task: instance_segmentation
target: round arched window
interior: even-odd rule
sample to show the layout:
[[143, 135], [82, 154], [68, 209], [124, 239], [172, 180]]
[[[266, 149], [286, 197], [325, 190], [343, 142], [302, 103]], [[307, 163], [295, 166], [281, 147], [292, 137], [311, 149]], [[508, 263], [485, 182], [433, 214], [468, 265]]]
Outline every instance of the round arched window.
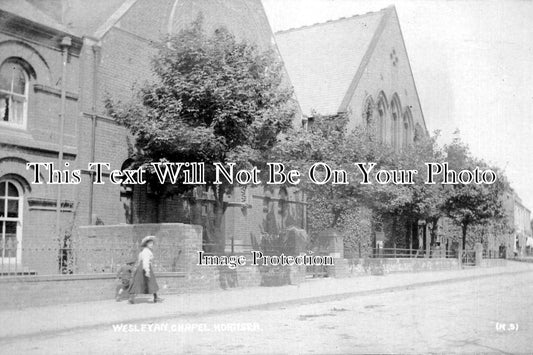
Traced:
[[20, 246], [21, 238], [23, 194], [22, 189], [15, 181], [9, 180], [0, 181], [0, 251], [0, 258], [2, 262], [15, 261], [20, 262]]
[[24, 127], [26, 122], [26, 118], [28, 95], [28, 86], [29, 78], [24, 68], [20, 64], [15, 61], [5, 61], [0, 67], [0, 122], [16, 126]]

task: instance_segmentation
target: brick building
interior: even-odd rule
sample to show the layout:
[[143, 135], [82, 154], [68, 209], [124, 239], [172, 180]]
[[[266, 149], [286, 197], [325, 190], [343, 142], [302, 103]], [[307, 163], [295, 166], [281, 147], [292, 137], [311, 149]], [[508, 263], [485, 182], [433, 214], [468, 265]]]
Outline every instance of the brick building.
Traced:
[[[108, 162], [114, 170], [126, 166], [134, 143], [127, 130], [107, 116], [103, 101], [107, 96], [127, 102], [136, 86], [152, 79], [150, 61], [155, 52], [153, 44], [169, 33], [176, 33], [202, 14], [208, 32], [223, 25], [238, 37], [253, 41], [263, 48], [277, 44], [305, 118], [311, 117], [311, 110], [327, 115], [348, 111], [353, 125], [376, 120], [384, 140], [398, 147], [412, 140], [426, 129], [395, 10], [390, 8], [374, 13], [283, 32], [274, 37], [260, 0], [179, 0], [47, 0], [3, 0], [0, 4], [0, 224], [3, 263], [16, 263], [22, 269], [37, 270], [41, 273], [56, 272], [61, 239], [83, 225], [106, 224], [182, 222], [204, 225], [204, 233], [210, 233], [212, 218], [209, 192], [195, 190], [190, 197], [160, 199], [145, 186], [132, 187], [107, 184], [96, 185], [92, 183], [93, 172], [87, 162]], [[248, 246], [262, 231], [276, 232], [290, 226], [306, 227], [304, 198], [298, 190], [257, 188], [237, 190], [227, 198], [228, 204], [224, 224], [227, 241]], [[35, 170], [25, 168], [28, 162], [54, 163], [56, 169], [81, 169], [81, 184], [32, 184]], [[43, 180], [49, 172], [43, 167], [40, 172]]]
[[[105, 114], [104, 99], [108, 96], [125, 102], [132, 96], [134, 86], [152, 79], [150, 61], [155, 52], [152, 44], [168, 34], [177, 32], [202, 14], [207, 32], [224, 25], [239, 38], [246, 38], [264, 48], [274, 43], [274, 38], [260, 1], [219, 1], [131, 0], [65, 1], [7, 0], [0, 3], [0, 64], [1, 68], [0, 107], [0, 214], [2, 250], [1, 262], [18, 264], [21, 269], [38, 270], [43, 273], [56, 271], [58, 250], [61, 238], [81, 225], [162, 222], [179, 222], [207, 224], [209, 212], [209, 195], [197, 191], [192, 207], [189, 199], [168, 199], [161, 201], [144, 188], [135, 189], [109, 184], [93, 185], [88, 162], [107, 162], [116, 170], [126, 165], [133, 143], [127, 130], [117, 124]], [[54, 163], [56, 169], [81, 169], [81, 184], [32, 184], [34, 171], [25, 167], [28, 162]], [[243, 214], [263, 213], [263, 203], [249, 203], [255, 197], [248, 191], [244, 202], [240, 193], [227, 199]], [[228, 217], [227, 228], [235, 226], [234, 219]], [[41, 168], [41, 178], [47, 177], [48, 169]], [[254, 204], [257, 210], [246, 210]]]

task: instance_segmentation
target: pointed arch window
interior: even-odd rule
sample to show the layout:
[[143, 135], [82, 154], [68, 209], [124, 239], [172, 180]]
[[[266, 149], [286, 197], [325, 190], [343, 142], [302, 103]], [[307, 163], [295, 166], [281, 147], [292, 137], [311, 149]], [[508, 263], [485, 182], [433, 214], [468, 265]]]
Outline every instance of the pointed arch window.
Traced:
[[368, 96], [365, 100], [363, 106], [362, 119], [363, 117], [363, 125], [365, 126], [369, 136], [371, 139], [376, 136], [379, 136], [374, 113], [375, 108], [374, 107], [374, 102], [371, 96]]
[[423, 128], [417, 123], [414, 130], [414, 136], [413, 141], [415, 142], [420, 141], [423, 135]]
[[374, 108], [374, 103], [372, 97], [368, 96], [365, 100], [363, 106], [363, 115], [362, 113], [363, 118], [363, 122], [366, 126], [367, 128], [371, 128], [375, 125], [373, 112]]
[[407, 147], [409, 144], [413, 143], [414, 137], [414, 130], [411, 112], [409, 108], [407, 108], [403, 116], [402, 134], [403, 138], [402, 139], [403, 147]]
[[25, 128], [27, 119], [27, 109], [29, 86], [29, 75], [20, 60], [6, 60], [0, 67], [0, 123], [20, 128]]
[[382, 142], [388, 142], [387, 135], [387, 108], [388, 110], [386, 98], [382, 92], [378, 97], [377, 112], [379, 117], [378, 118], [378, 130], [380, 138]]
[[400, 122], [402, 118], [401, 111], [401, 104], [399, 99], [396, 93], [393, 97], [391, 104], [391, 119], [392, 117], [391, 128], [392, 141], [391, 143], [394, 149], [398, 150], [402, 146], [401, 139], [402, 137], [401, 132], [401, 128]]

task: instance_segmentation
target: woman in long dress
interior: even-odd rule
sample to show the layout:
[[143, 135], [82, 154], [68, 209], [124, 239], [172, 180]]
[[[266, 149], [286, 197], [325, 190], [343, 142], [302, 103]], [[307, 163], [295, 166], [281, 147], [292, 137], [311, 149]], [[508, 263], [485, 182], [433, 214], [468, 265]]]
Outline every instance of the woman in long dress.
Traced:
[[153, 256], [152, 250], [154, 243], [155, 236], [146, 236], [141, 242], [142, 251], [140, 252], [133, 272], [132, 279], [128, 292], [130, 294], [129, 303], [134, 304], [135, 296], [137, 294], [153, 294], [153, 298], [154, 304], [163, 300], [157, 296], [157, 292], [159, 289], [152, 266]]

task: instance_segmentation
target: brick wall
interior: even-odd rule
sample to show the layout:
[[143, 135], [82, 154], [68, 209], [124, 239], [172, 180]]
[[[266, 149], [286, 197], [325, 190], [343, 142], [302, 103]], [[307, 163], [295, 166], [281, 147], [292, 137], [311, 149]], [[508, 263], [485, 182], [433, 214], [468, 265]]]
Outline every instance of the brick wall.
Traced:
[[[119, 283], [115, 274], [75, 275], [35, 276], [0, 278], [0, 287], [4, 290], [0, 294], [0, 308], [7, 309], [49, 305], [113, 299]], [[294, 267], [273, 271], [269, 278], [261, 279], [262, 274], [258, 267], [246, 266], [231, 270], [225, 267], [202, 267], [191, 270], [188, 274], [178, 273], [156, 273], [157, 280], [160, 287], [159, 294], [163, 295], [201, 292], [221, 290], [235, 288], [297, 284], [303, 282], [305, 278], [305, 269]]]
[[[6, 126], [0, 127], [0, 178], [5, 177], [16, 181], [22, 186], [23, 196], [21, 245], [22, 249], [18, 259], [17, 269], [49, 274], [57, 273], [59, 244], [56, 229], [55, 201], [57, 197], [57, 185], [31, 185], [33, 173], [26, 169], [26, 162], [57, 162], [59, 151], [59, 129], [61, 106], [60, 94], [63, 81], [67, 91], [64, 138], [64, 161], [71, 163], [71, 168], [75, 168], [78, 140], [79, 71], [80, 58], [77, 53], [71, 52], [68, 59], [66, 80], [62, 80], [62, 53], [58, 46], [40, 45], [38, 35], [28, 42], [21, 37], [0, 33], [0, 64], [11, 58], [20, 58], [30, 66], [27, 108], [27, 124], [25, 129], [16, 129]], [[77, 193], [75, 185], [62, 185], [61, 190], [62, 201], [74, 204]], [[60, 217], [60, 228], [63, 232], [71, 225], [74, 209], [69, 207]], [[44, 170], [40, 177], [46, 176], [48, 171]], [[56, 170], [65, 168], [56, 166]]]
[[[169, 13], [174, 0], [139, 0], [110, 31], [97, 44], [93, 39], [84, 38], [81, 53], [71, 53], [67, 66], [67, 92], [65, 131], [65, 159], [71, 163], [70, 169], [86, 169], [94, 148], [94, 160], [111, 163], [111, 169], [119, 169], [130, 154], [134, 141], [127, 129], [104, 117], [96, 118], [95, 147], [92, 143], [92, 113], [105, 116], [104, 98], [108, 97], [126, 102], [131, 98], [135, 88], [153, 79], [150, 61], [156, 50], [152, 45], [168, 28]], [[25, 132], [0, 130], [0, 178], [5, 174], [19, 174], [26, 182], [24, 218], [22, 242], [28, 249], [22, 253], [23, 265], [41, 274], [57, 273], [58, 236], [55, 230], [55, 217], [52, 207], [29, 208], [26, 198], [37, 198], [51, 201], [56, 197], [57, 187], [50, 185], [29, 186], [25, 163], [29, 161], [47, 162], [57, 160], [58, 151], [58, 129], [61, 101], [58, 93], [61, 87], [62, 61], [60, 48], [38, 43], [40, 38], [25, 38], [0, 33], [0, 63], [8, 57], [19, 57], [27, 61], [35, 71], [37, 77], [31, 82], [28, 112], [28, 128]], [[72, 201], [74, 207], [61, 215], [62, 230], [98, 222], [108, 225], [123, 223], [172, 222], [201, 223], [208, 226], [210, 217], [202, 215], [200, 204], [188, 206], [184, 200], [169, 199], [163, 202], [156, 217], [155, 200], [145, 195], [133, 196], [133, 200], [121, 193], [120, 186], [109, 184], [92, 186], [88, 173], [83, 172], [81, 185], [62, 187], [62, 200]], [[194, 2], [180, 2], [172, 28], [175, 32], [195, 19], [199, 11], [203, 11], [209, 31], [224, 24], [241, 37], [249, 38], [265, 47], [271, 44], [272, 35], [260, 1], [243, 1], [228, 5], [218, 1]], [[229, 207], [225, 225], [227, 238], [232, 237], [244, 244], [249, 244], [251, 234], [258, 234], [264, 223], [263, 199], [256, 199], [250, 208]], [[3, 159], [19, 159], [16, 170]], [[274, 201], [270, 207], [275, 215], [278, 208]], [[136, 209], [144, 213], [132, 218]], [[92, 199], [92, 210], [88, 207]], [[96, 93], [92, 88], [96, 83]]]
[[131, 260], [135, 260], [140, 250], [139, 246], [141, 239], [148, 235], [155, 235], [157, 239], [154, 247], [155, 263], [155, 270], [173, 272], [187, 272], [197, 260], [197, 251], [201, 250], [202, 230], [200, 226], [184, 224], [132, 224], [128, 225], [115, 225], [83, 226], [78, 228], [78, 235], [74, 245], [74, 249], [76, 253], [75, 260], [75, 273], [112, 272], [116, 272], [119, 266]]
[[157, 239], [154, 248], [154, 266], [162, 294], [184, 293], [244, 287], [275, 286], [302, 283], [305, 278], [305, 267], [300, 266], [286, 267], [261, 267], [245, 265], [232, 270], [226, 266], [198, 266], [198, 253], [201, 249], [202, 229], [199, 225], [173, 224], [149, 224], [102, 226], [86, 226], [80, 227], [73, 246], [75, 258], [75, 274], [40, 276], [8, 277], [0, 278], [0, 286], [4, 291], [0, 297], [0, 307], [7, 308], [43, 305], [105, 299], [112, 299], [117, 285], [116, 273], [121, 265], [137, 256], [139, 242], [145, 235], [156, 235]]

